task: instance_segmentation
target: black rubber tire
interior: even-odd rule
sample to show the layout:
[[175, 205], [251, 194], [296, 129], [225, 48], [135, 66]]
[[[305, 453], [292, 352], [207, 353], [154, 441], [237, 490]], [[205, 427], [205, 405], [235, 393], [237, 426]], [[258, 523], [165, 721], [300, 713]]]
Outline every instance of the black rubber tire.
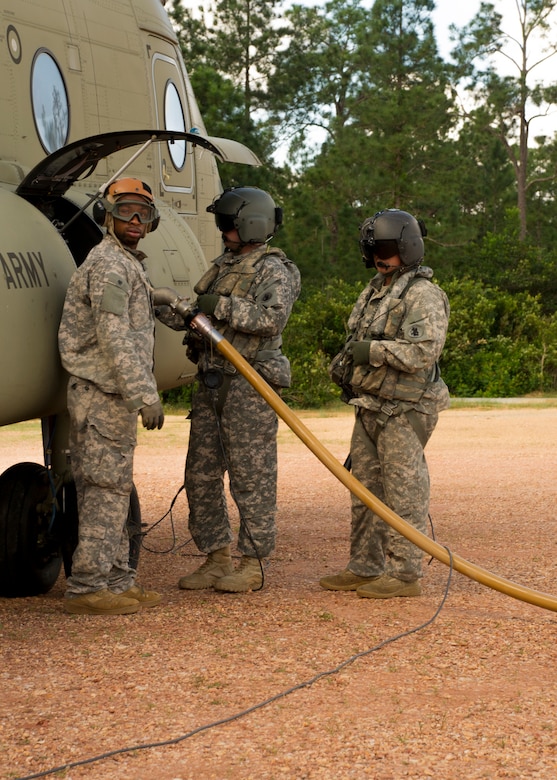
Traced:
[[[62, 539], [61, 544], [65, 574], [66, 578], [70, 576], [73, 553], [78, 543], [78, 517], [76, 492], [74, 483], [70, 482], [62, 488], [59, 498], [59, 504], [63, 508], [60, 526]], [[130, 506], [127, 521], [127, 527], [130, 540], [130, 549], [129, 564], [131, 568], [137, 569], [140, 555], [142, 537], [141, 512], [139, 499], [136, 487], [133, 485], [130, 497]]]
[[10, 467], [0, 475], [0, 596], [9, 597], [34, 596], [48, 592], [56, 582], [61, 568], [62, 558], [58, 537], [55, 532], [48, 501], [50, 489], [47, 468], [35, 463], [23, 462]]

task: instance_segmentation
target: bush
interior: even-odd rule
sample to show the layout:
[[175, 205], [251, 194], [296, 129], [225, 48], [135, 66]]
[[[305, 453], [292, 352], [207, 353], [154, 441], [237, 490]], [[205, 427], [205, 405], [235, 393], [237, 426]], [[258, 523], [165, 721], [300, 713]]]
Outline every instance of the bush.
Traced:
[[350, 312], [363, 287], [361, 283], [349, 284], [341, 280], [332, 280], [323, 288], [305, 290], [304, 296], [296, 302], [283, 336], [285, 353], [290, 360], [292, 368], [292, 387], [284, 393], [284, 399], [299, 408], [316, 408], [339, 400], [340, 394], [339, 388], [333, 384], [328, 375], [327, 370], [330, 360], [342, 349], [347, 333], [347, 323]]
[[[557, 390], [557, 314], [549, 316], [543, 313], [540, 297], [523, 292], [512, 293], [488, 286], [475, 279], [452, 279], [442, 285], [451, 302], [451, 315], [446, 343], [441, 359], [441, 373], [452, 395], [458, 397], [511, 397]], [[341, 280], [333, 280], [323, 287], [307, 287], [295, 305], [284, 333], [284, 351], [290, 360], [292, 369], [292, 386], [283, 392], [283, 399], [295, 408], [318, 408], [339, 402], [340, 390], [329, 378], [327, 370], [330, 361], [340, 350], [345, 342], [349, 314], [363, 287], [363, 283], [350, 284]], [[190, 406], [192, 385], [163, 392], [164, 403], [182, 407]]]
[[463, 397], [507, 397], [524, 395], [543, 389], [542, 370], [543, 335], [547, 319], [542, 313], [539, 299], [524, 292], [513, 294], [487, 286], [476, 280], [460, 279], [443, 285], [451, 304], [451, 315], [447, 339], [441, 360], [442, 374], [452, 395]]

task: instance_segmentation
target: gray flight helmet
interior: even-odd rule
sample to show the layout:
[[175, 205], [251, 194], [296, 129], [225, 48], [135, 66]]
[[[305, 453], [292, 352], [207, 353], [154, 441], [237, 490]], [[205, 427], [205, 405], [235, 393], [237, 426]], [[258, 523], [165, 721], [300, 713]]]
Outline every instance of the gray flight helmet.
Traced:
[[245, 244], [255, 244], [264, 243], [271, 239], [282, 222], [282, 209], [278, 208], [270, 195], [263, 190], [256, 187], [234, 187], [226, 189], [206, 210], [215, 215], [216, 225], [221, 232], [226, 232], [234, 228], [238, 231], [239, 239]]
[[408, 268], [418, 266], [423, 260], [425, 251], [423, 237], [427, 235], [427, 230], [423, 221], [417, 219], [407, 212], [396, 209], [386, 209], [365, 220], [360, 227], [360, 245], [365, 261], [373, 260], [374, 245], [378, 242], [394, 241], [398, 249], [398, 253], [404, 266]]

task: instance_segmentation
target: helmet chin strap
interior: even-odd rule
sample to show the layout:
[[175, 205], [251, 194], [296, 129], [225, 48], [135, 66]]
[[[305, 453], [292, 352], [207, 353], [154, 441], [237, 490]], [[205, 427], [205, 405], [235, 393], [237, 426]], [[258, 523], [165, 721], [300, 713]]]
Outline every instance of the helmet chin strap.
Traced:
[[391, 264], [386, 263], [383, 261], [379, 260], [375, 265], [377, 271], [384, 275], [388, 275], [391, 269], [396, 269], [391, 273], [399, 272], [399, 276], [405, 273], [418, 268], [421, 264], [422, 261], [409, 266], [403, 264], [395, 266]]
[[261, 244], [257, 243], [259, 242], [245, 241], [241, 240], [235, 241], [228, 239], [226, 241], [226, 250], [232, 254], [241, 253], [244, 248], [247, 247], [253, 248]]
[[227, 247], [226, 245], [226, 250], [232, 253], [235, 253], [241, 250], [246, 244], [241, 241], [236, 241], [226, 240]]

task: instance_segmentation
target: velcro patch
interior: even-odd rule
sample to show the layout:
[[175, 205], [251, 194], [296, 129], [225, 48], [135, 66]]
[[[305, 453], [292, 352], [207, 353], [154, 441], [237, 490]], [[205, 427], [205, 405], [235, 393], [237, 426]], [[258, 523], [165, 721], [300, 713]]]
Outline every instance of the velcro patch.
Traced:
[[427, 317], [422, 313], [416, 313], [413, 316], [411, 320], [404, 321], [402, 328], [404, 336], [408, 341], [415, 342], [419, 342], [424, 340], [428, 337], [426, 333]]
[[126, 280], [114, 273], [109, 273], [107, 279], [107, 283], [105, 286], [101, 303], [101, 310], [118, 315], [122, 315], [127, 310], [128, 300], [129, 286]]

